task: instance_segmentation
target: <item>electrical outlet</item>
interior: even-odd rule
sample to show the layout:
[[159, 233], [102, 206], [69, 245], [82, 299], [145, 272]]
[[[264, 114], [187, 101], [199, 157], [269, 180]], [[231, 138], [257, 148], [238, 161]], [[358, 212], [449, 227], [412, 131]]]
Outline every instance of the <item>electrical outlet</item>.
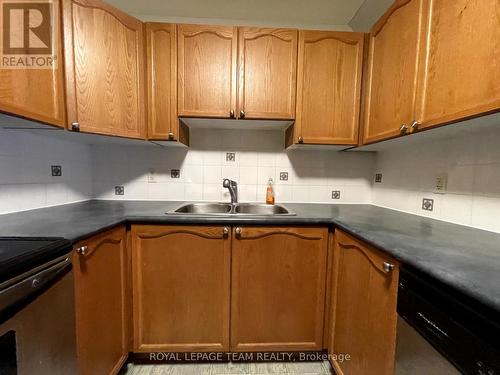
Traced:
[[227, 152], [226, 155], [226, 161], [229, 162], [235, 162], [236, 158], [235, 156], [235, 152]]
[[124, 195], [124, 186], [115, 186], [115, 195]]
[[180, 170], [178, 169], [171, 169], [171, 178], [175, 178], [176, 179], [180, 178]]
[[423, 198], [422, 205], [422, 210], [429, 211], [433, 211], [434, 200], [432, 199]]
[[288, 172], [280, 172], [280, 180], [283, 181], [288, 181]]
[[55, 177], [59, 177], [62, 176], [62, 166], [58, 165], [52, 165], [51, 168], [51, 175]]
[[148, 183], [156, 183], [156, 175], [154, 170], [150, 170], [147, 175], [147, 179]]
[[341, 197], [341, 192], [339, 191], [332, 191], [332, 199], [335, 200], [339, 200]]
[[375, 183], [382, 183], [382, 173], [377, 173], [375, 176]]
[[434, 192], [436, 194], [445, 194], [447, 190], [447, 183], [448, 177], [446, 173], [443, 173], [436, 177]]

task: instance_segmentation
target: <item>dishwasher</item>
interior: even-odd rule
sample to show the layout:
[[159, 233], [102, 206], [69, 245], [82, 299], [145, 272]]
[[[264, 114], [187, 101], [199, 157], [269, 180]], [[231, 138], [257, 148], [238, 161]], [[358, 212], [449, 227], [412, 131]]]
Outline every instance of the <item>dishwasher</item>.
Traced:
[[398, 318], [396, 356], [396, 375], [414, 375], [418, 374], [435, 375], [470, 374], [479, 375], [500, 375], [500, 313], [485, 306], [450, 287], [410, 267], [401, 267], [398, 296]]
[[70, 255], [71, 247], [69, 241], [57, 239], [0, 238], [0, 375], [69, 375], [77, 373], [73, 273]]

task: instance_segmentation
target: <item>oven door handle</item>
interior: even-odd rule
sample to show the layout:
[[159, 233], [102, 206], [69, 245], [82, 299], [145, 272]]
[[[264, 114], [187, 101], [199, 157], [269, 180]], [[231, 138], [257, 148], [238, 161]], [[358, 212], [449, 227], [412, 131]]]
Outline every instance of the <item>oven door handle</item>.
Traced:
[[417, 314], [420, 319], [423, 320], [428, 327], [431, 331], [436, 331], [440, 334], [447, 338], [449, 338], [448, 334], [435, 323], [424, 315], [423, 313], [419, 312]]
[[51, 282], [60, 276], [66, 274], [72, 267], [70, 258], [66, 255], [58, 262], [38, 272], [28, 276], [0, 291], [0, 313], [9, 308], [25, 300], [34, 295], [38, 295], [51, 285]]

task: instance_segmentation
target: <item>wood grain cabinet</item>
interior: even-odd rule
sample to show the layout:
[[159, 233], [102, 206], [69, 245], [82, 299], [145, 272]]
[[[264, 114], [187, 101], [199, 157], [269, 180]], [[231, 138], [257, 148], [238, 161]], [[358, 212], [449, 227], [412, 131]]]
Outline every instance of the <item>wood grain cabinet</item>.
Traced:
[[144, 79], [143, 23], [138, 20], [98, 0], [64, 0], [64, 19], [67, 113], [70, 129], [86, 132], [134, 138], [145, 138]]
[[155, 140], [165, 140], [169, 139], [174, 140], [178, 137], [177, 100], [177, 48], [176, 25], [172, 24], [158, 23], [146, 23], [145, 27], [146, 37], [147, 86], [147, 98], [148, 138]]
[[183, 25], [178, 25], [178, 115], [188, 117], [204, 117], [231, 118], [235, 117], [236, 103], [237, 28], [229, 26]]
[[428, 0], [397, 0], [371, 30], [368, 60], [365, 99], [365, 113], [363, 143], [368, 143], [397, 136], [408, 132], [412, 122], [415, 118], [417, 88], [416, 83], [418, 71], [419, 53], [423, 45], [422, 21], [424, 4]]
[[325, 303], [325, 287], [328, 232], [326, 228], [265, 227], [236, 227], [234, 231], [232, 254], [231, 332], [231, 351], [276, 351], [321, 350], [323, 346], [323, 323]]
[[500, 3], [495, 0], [476, 1], [426, 0], [397, 0], [371, 30], [365, 98], [364, 144], [415, 132], [418, 130], [447, 124], [494, 112], [500, 111], [500, 73], [499, 64], [500, 46], [497, 42], [500, 38], [500, 29], [499, 25]]
[[424, 13], [423, 31], [427, 36], [423, 44], [421, 60], [421, 72], [419, 76], [419, 95], [417, 120], [422, 128], [432, 127], [500, 110], [500, 0], [469, 1], [465, 0], [426, 0]]
[[238, 86], [239, 90], [238, 103], [238, 114], [239, 118], [258, 119], [295, 119], [296, 85], [297, 49], [298, 31], [290, 29], [278, 29], [247, 27], [240, 27], [238, 31], [239, 35], [238, 52], [239, 59], [238, 64], [239, 75]]
[[117, 374], [128, 355], [128, 300], [126, 291], [128, 278], [128, 259], [125, 228], [123, 226], [95, 236], [78, 244], [74, 253], [73, 260], [75, 279], [76, 322], [78, 360], [79, 364], [79, 374], [85, 375], [104, 374]]
[[331, 336], [329, 346], [330, 355], [349, 354], [351, 359], [341, 362], [331, 361], [337, 374], [350, 375], [378, 374], [383, 375], [390, 375], [394, 373], [397, 313], [396, 308], [399, 268], [398, 263], [390, 257], [346, 234], [337, 230], [335, 236], [333, 275], [332, 282], [334, 293], [332, 300]]
[[229, 228], [222, 227], [190, 226], [159, 226], [133, 225], [131, 231], [132, 247], [134, 338], [134, 352], [166, 351], [173, 352], [229, 351], [230, 257], [231, 240]]
[[[64, 71], [61, 24], [61, 0], [56, 0], [51, 3], [53, 31], [51, 35], [52, 47], [51, 55], [56, 57], [52, 68], [32, 69], [16, 68], [12, 69], [2, 66], [0, 70], [0, 112], [16, 115], [60, 127], [65, 127]], [[20, 55], [25, 52], [23, 48], [18, 51], [11, 51], [16, 54]], [[14, 60], [20, 56], [13, 55]], [[8, 59], [9, 55], [2, 56]]]
[[316, 144], [331, 144], [354, 145], [358, 143], [358, 136], [363, 55], [364, 34], [360, 33], [320, 31], [301, 31], [299, 33], [298, 56], [298, 74], [296, 119], [294, 127], [293, 143]]

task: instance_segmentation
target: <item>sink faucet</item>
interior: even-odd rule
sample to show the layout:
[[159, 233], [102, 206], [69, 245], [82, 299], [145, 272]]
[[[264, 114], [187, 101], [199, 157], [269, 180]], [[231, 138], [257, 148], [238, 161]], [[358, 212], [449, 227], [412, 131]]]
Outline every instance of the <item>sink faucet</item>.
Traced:
[[239, 203], [238, 202], [238, 191], [237, 182], [232, 180], [226, 179], [224, 179], [223, 182], [223, 187], [228, 189], [231, 197], [231, 204]]

